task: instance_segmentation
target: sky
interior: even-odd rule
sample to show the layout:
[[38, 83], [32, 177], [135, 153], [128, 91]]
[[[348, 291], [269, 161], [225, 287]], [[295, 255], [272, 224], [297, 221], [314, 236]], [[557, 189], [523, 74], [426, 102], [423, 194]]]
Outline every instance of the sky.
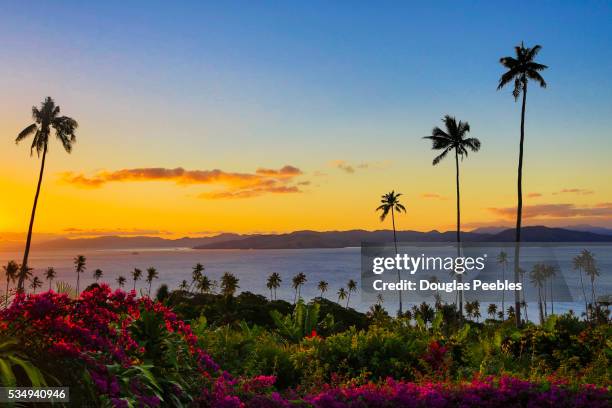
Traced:
[[35, 225], [35, 233], [83, 236], [104, 234], [201, 235], [227, 231], [242, 233], [390, 228], [375, 213], [381, 195], [391, 190], [400, 191], [408, 213], [397, 218], [398, 229], [453, 230], [455, 219], [454, 161], [447, 159], [434, 168], [432, 147], [423, 139], [446, 113], [471, 123], [471, 136], [481, 139], [482, 149], [460, 162], [463, 229], [489, 225], [512, 225], [515, 210], [520, 104], [514, 102], [510, 89], [495, 91], [502, 68], [498, 58], [511, 54], [518, 43], [543, 45], [537, 61], [550, 66], [544, 73], [548, 88], [528, 88], [524, 174], [525, 223], [560, 226], [586, 224], [612, 227], [612, 137], [612, 89], [611, 4], [606, 2], [514, 2], [511, 8], [499, 2], [433, 2], [421, 6], [399, 2], [177, 2], [6, 2], [0, 3], [0, 190], [0, 234], [22, 236], [27, 227], [41, 160], [30, 155], [28, 142], [16, 145], [13, 138], [31, 122], [31, 107], [51, 95], [65, 114], [80, 122], [73, 153], [65, 153], [55, 139], [51, 141]]

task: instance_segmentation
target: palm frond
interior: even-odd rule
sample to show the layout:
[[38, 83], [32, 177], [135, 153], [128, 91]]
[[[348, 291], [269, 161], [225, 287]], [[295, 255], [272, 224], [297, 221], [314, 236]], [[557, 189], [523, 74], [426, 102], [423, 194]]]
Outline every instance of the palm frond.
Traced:
[[446, 149], [439, 155], [433, 159], [432, 164], [433, 165], [435, 166], [436, 165], [452, 150], [452, 146]]
[[16, 143], [18, 143], [35, 132], [37, 129], [37, 125], [35, 124], [31, 124], [21, 131], [18, 135], [15, 140]]
[[526, 72], [527, 76], [535, 81], [539, 83], [542, 88], [546, 88], [547, 86], [546, 82], [545, 81], [541, 75], [536, 71], [531, 71], [531, 70]]

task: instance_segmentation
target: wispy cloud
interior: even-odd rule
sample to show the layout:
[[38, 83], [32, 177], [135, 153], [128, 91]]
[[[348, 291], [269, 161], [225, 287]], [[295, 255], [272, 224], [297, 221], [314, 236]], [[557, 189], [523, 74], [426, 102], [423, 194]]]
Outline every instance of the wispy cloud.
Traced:
[[[543, 219], [550, 218], [573, 218], [586, 217], [607, 218], [612, 217], [612, 203], [601, 203], [591, 206], [586, 206], [578, 207], [573, 204], [542, 204], [527, 206], [523, 207], [523, 218], [539, 218]], [[516, 207], [505, 207], [503, 208], [488, 208], [492, 212], [507, 219], [511, 219], [516, 216]]]
[[329, 163], [331, 167], [339, 169], [347, 173], [352, 174], [358, 170], [373, 169], [378, 169], [387, 167], [391, 163], [387, 161], [377, 162], [362, 162], [354, 164], [348, 162], [344, 160], [334, 160]]
[[79, 187], [90, 188], [99, 188], [108, 183], [115, 182], [132, 182], [161, 181], [170, 182], [180, 185], [224, 185], [226, 189], [219, 191], [202, 193], [198, 197], [211, 199], [232, 198], [247, 198], [270, 193], [276, 194], [281, 193], [295, 193], [300, 192], [298, 186], [306, 186], [308, 181], [298, 181], [294, 180], [303, 174], [299, 168], [287, 165], [279, 169], [259, 168], [253, 173], [229, 172], [217, 169], [209, 170], [187, 170], [181, 167], [173, 168], [143, 168], [125, 169], [114, 171], [100, 171], [91, 176], [87, 176], [81, 173], [66, 172], [61, 175], [61, 179], [65, 182]]
[[446, 197], [436, 193], [425, 193], [421, 194], [421, 197], [425, 199], [431, 199], [444, 200], [448, 200], [448, 197]]
[[589, 195], [594, 194], [594, 191], [592, 190], [580, 188], [565, 188], [557, 192], [554, 192], [553, 195], [566, 194], [570, 194]]
[[538, 198], [543, 196], [542, 194], [537, 192], [532, 192], [534, 193], [529, 193], [527, 196], [527, 197], [532, 198]]

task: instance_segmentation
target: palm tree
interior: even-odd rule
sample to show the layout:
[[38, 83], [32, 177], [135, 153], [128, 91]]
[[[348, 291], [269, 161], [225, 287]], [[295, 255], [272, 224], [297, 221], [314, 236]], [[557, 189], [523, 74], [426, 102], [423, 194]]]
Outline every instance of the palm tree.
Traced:
[[[515, 280], [517, 283], [519, 278], [518, 273], [520, 253], [521, 230], [522, 216], [522, 180], [523, 162], [524, 142], [525, 134], [524, 130], [525, 124], [526, 100], [529, 80], [533, 80], [544, 89], [547, 85], [540, 72], [548, 68], [546, 65], [537, 63], [533, 60], [542, 48], [539, 44], [531, 48], [525, 47], [521, 41], [521, 45], [515, 47], [515, 57], [509, 56], [500, 58], [500, 62], [507, 70], [500, 78], [497, 88], [499, 90], [509, 83], [514, 83], [513, 94], [516, 102], [522, 93], [522, 100], [520, 134], [517, 186], [517, 208], [516, 231], [516, 239], [514, 263]], [[520, 301], [518, 290], [515, 295], [515, 321], [518, 327], [521, 323], [520, 312]]]
[[3, 268], [5, 274], [6, 280], [5, 306], [5, 308], [8, 307], [9, 291], [9, 286], [10, 282], [14, 282], [17, 279], [19, 271], [19, 266], [14, 260], [10, 260]]
[[583, 250], [583, 255], [585, 267], [585, 273], [590, 279], [591, 284], [592, 304], [594, 308], [596, 305], [596, 300], [594, 284], [595, 278], [600, 275], [599, 270], [596, 264], [595, 258], [592, 252], [587, 249]]
[[60, 116], [60, 107], [55, 105], [54, 101], [51, 97], [47, 97], [41, 104], [40, 108], [36, 107], [32, 107], [32, 116], [35, 123], [28, 126], [20, 132], [16, 138], [16, 143], [20, 142], [29, 136], [34, 134], [31, 146], [31, 156], [35, 150], [38, 156], [42, 153], [42, 158], [37, 187], [32, 208], [23, 259], [21, 267], [23, 272], [19, 279], [17, 287], [19, 291], [23, 290], [26, 271], [28, 267], [28, 260], [36, 209], [44, 171], [46, 156], [48, 149], [49, 137], [53, 129], [57, 138], [61, 143], [66, 152], [70, 153], [72, 149], [73, 144], [76, 140], [75, 132], [78, 125], [74, 119], [66, 116]]
[[347, 295], [347, 293], [346, 291], [343, 287], [339, 289], [337, 293], [338, 297], [338, 302], [339, 304], [342, 300], [346, 299]]
[[328, 282], [322, 280], [318, 283], [317, 287], [319, 291], [320, 289], [320, 296], [322, 299], [324, 294], [328, 289]]
[[56, 272], [53, 267], [49, 267], [46, 272], [45, 274], [45, 278], [49, 283], [49, 291], [51, 291], [52, 286], [52, 282], [53, 280], [56, 276]]
[[472, 302], [473, 306], [473, 315], [476, 319], [477, 323], [478, 322], [481, 316], [480, 308], [480, 304], [478, 300], [476, 300]]
[[42, 286], [42, 281], [37, 277], [39, 276], [34, 276], [30, 285], [30, 287], [31, 289], [32, 287], [34, 295], [36, 292], [36, 290]]
[[272, 299], [272, 292], [274, 295], [274, 300], [278, 299], [277, 298], [277, 289], [279, 288], [282, 281], [280, 274], [279, 274], [275, 272], [271, 274], [270, 274], [267, 280], [267, 286], [269, 290], [270, 288], [271, 294], [271, 301]]
[[77, 274], [77, 282], [76, 289], [77, 297], [80, 293], [80, 274], [86, 270], [86, 257], [82, 255], [77, 255], [74, 259], [75, 270]]
[[239, 288], [238, 284], [239, 280], [236, 276], [229, 272], [225, 272], [221, 278], [221, 291], [224, 296], [228, 297], [232, 297], [237, 289]]
[[348, 294], [346, 307], [347, 309], [350, 301], [350, 297], [351, 293], [356, 291], [357, 289], [357, 283], [352, 279], [350, 279], [347, 284]]
[[116, 281], [120, 288], [123, 288], [126, 282], [126, 278], [123, 276], [119, 276], [116, 280]]
[[381, 305], [381, 307], [384, 302], [384, 295], [383, 297], [382, 293], [378, 293], [376, 297], [376, 304]]
[[187, 291], [189, 287], [189, 285], [187, 281], [185, 280], [183, 280], [179, 286], [178, 289], [182, 291]]
[[[393, 232], [395, 251], [397, 256], [398, 251], [397, 246], [397, 240], [395, 222], [395, 212], [401, 213], [406, 211], [405, 207], [399, 202], [399, 197], [403, 194], [399, 193], [396, 194], [393, 189], [392, 191], [381, 196], [381, 205], [375, 209], [377, 211], [381, 211], [380, 220], [384, 222], [390, 211], [391, 213]], [[399, 298], [399, 308], [398, 315], [401, 315], [403, 311], [402, 296], [401, 290], [398, 292]], [[399, 269], [397, 271], [398, 279], [398, 283], [401, 282], [401, 277]]]
[[292, 286], [295, 291], [294, 302], [292, 303], [296, 304], [297, 300], [297, 299], [301, 298], [301, 287], [307, 280], [306, 276], [304, 273], [300, 272], [292, 278]]
[[544, 270], [545, 279], [550, 280], [550, 296], [551, 310], [551, 314], [554, 314], [554, 298], [553, 294], [554, 278], [557, 274], [557, 269], [555, 266], [551, 265], [545, 265]]
[[93, 274], [93, 278], [95, 279], [96, 283], [103, 277], [103, 271], [100, 269], [96, 269]]
[[490, 317], [494, 319], [496, 319], [495, 318], [497, 311], [497, 305], [493, 303], [492, 303], [488, 305], [487, 312]]
[[197, 283], [197, 288], [200, 293], [209, 293], [211, 289], [212, 285], [212, 284], [211, 280], [206, 276], [204, 275], [203, 274]]
[[[581, 286], [584, 298], [585, 306], [585, 312], [589, 311], [588, 310], [588, 304], [587, 297], [583, 280], [582, 273], [586, 265], [585, 258], [585, 254], [586, 248], [578, 255], [574, 257], [572, 261], [574, 270], [578, 270], [579, 273]], [[588, 313], [586, 316], [588, 320]]]
[[[456, 175], [456, 200], [457, 222], [457, 229], [456, 233], [458, 246], [458, 256], [460, 256], [461, 228], [460, 205], [460, 184], [459, 157], [463, 158], [468, 156], [468, 151], [477, 152], [480, 148], [480, 141], [476, 138], [466, 138], [466, 134], [470, 132], [470, 126], [468, 122], [457, 121], [454, 117], [447, 115], [442, 119], [445, 126], [445, 131], [436, 126], [432, 130], [432, 134], [423, 138], [432, 140], [432, 150], [441, 150], [441, 153], [434, 158], [432, 164], [435, 166], [441, 162], [449, 152], [454, 151]], [[462, 314], [463, 303], [461, 290], [459, 293], [459, 312]], [[461, 275], [457, 274], [460, 281]]]
[[530, 279], [531, 283], [535, 285], [538, 289], [538, 299], [539, 297], [538, 303], [539, 309], [540, 323], [544, 323], [544, 316], [542, 296], [542, 286], [543, 288], [545, 278], [544, 273], [544, 264], [535, 264], [532, 269], [530, 273]]
[[473, 317], [474, 307], [473, 303], [468, 301], [468, 302], [465, 303], [465, 313], [467, 318], [470, 319]]
[[147, 296], [151, 297], [150, 296], [152, 283], [153, 280], [158, 278], [159, 276], [158, 272], [155, 267], [150, 267], [146, 269], [147, 274], [146, 281], [148, 284], [148, 292]]
[[133, 291], [135, 291], [136, 287], [136, 282], [141, 279], [142, 275], [142, 270], [138, 269], [140, 268], [135, 268], [131, 273], [133, 280]]
[[[505, 251], [501, 251], [497, 257], [497, 262], [502, 268], [502, 281], [506, 282], [505, 281], [505, 275], [506, 269], [508, 265], [508, 255]], [[505, 291], [502, 290], [502, 301], [501, 305], [502, 317], [505, 310]], [[503, 321], [503, 316], [502, 319]]]
[[205, 269], [203, 265], [201, 263], [197, 263], [192, 269], [192, 281], [190, 287], [190, 288], [195, 285], [199, 282], [202, 276], [202, 274]]

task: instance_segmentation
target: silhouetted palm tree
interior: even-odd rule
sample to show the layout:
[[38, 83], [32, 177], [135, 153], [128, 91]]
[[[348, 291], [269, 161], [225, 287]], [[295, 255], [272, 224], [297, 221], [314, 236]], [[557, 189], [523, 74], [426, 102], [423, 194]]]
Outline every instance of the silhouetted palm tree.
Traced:
[[[585, 305], [585, 313], [588, 309], [588, 302], [584, 284], [582, 273], [586, 265], [584, 254], [585, 254], [586, 249], [578, 255], [574, 257], [572, 261], [573, 263], [573, 268], [579, 272], [580, 282], [583, 294]], [[586, 316], [588, 320], [588, 313]]]
[[138, 268], [135, 268], [131, 273], [133, 280], [133, 291], [135, 291], [136, 287], [136, 282], [141, 279], [142, 275], [142, 270]]
[[5, 274], [6, 280], [5, 304], [5, 308], [8, 307], [9, 292], [9, 288], [10, 282], [14, 282], [17, 279], [19, 271], [19, 266], [14, 260], [10, 260], [3, 268]]
[[158, 278], [159, 276], [158, 272], [155, 267], [150, 267], [146, 269], [147, 274], [146, 281], [148, 284], [148, 296], [150, 297], [152, 282], [153, 280]]
[[[508, 255], [505, 251], [501, 251], [497, 257], [497, 262], [502, 268], [502, 281], [505, 281], [505, 275], [506, 269], [508, 265]], [[503, 319], [503, 314], [505, 310], [505, 291], [502, 290], [502, 300], [501, 305], [502, 317], [502, 321]]]
[[324, 294], [328, 289], [328, 282], [322, 280], [318, 283], [317, 287], [320, 292], [320, 296], [322, 299]]
[[77, 278], [76, 291], [77, 297], [80, 293], [80, 274], [84, 272], [86, 269], [86, 257], [82, 255], [77, 255], [74, 259], [75, 270], [77, 274]]
[[357, 283], [352, 279], [350, 279], [347, 284], [348, 294], [347, 299], [346, 308], [348, 308], [350, 300], [351, 293], [356, 291], [357, 289]]
[[[521, 41], [521, 45], [515, 47], [515, 56], [502, 57], [499, 62], [508, 70], [501, 75], [497, 88], [499, 90], [509, 83], [513, 83], [514, 86], [512, 94], [516, 102], [522, 94], [522, 100], [520, 134], [517, 186], [517, 211], [514, 268], [516, 283], [519, 279], [518, 272], [519, 265], [522, 215], [522, 181], [524, 142], [525, 134], [525, 122], [526, 100], [529, 80], [533, 80], [544, 89], [547, 85], [540, 72], [548, 68], [546, 65], [536, 63], [534, 60], [542, 47], [538, 44], [532, 48], [525, 47]], [[515, 321], [517, 326], [521, 324], [520, 311], [520, 299], [518, 290], [515, 295]]]
[[347, 295], [347, 292], [343, 287], [339, 289], [337, 293], [338, 297], [338, 302], [340, 305], [340, 302], [345, 299], [346, 299]]
[[556, 277], [557, 273], [557, 269], [555, 266], [551, 265], [545, 265], [544, 269], [544, 273], [546, 280], [550, 280], [550, 296], [551, 310], [551, 314], [554, 314], [554, 294], [553, 290], [554, 284], [554, 277]]
[[292, 278], [292, 286], [295, 291], [294, 302], [292, 303], [296, 304], [297, 300], [297, 299], [301, 298], [301, 287], [307, 280], [306, 276], [304, 273], [300, 272]]
[[192, 281], [190, 287], [190, 289], [199, 282], [205, 269], [203, 265], [200, 263], [198, 263], [193, 267], [192, 272]]
[[596, 277], [600, 275], [598, 266], [597, 268], [595, 257], [592, 252], [586, 249], [582, 251], [585, 266], [584, 269], [585, 273], [590, 279], [591, 285], [592, 303], [593, 307], [596, 307], [596, 300], [594, 282]]
[[497, 311], [497, 305], [492, 303], [488, 305], [487, 312], [490, 317], [494, 319], [495, 319]]
[[49, 267], [46, 271], [45, 276], [46, 279], [49, 283], [49, 292], [52, 288], [52, 282], [55, 277], [56, 277], [56, 273], [53, 267]]
[[200, 293], [208, 293], [210, 292], [212, 287], [212, 283], [210, 279], [205, 275], [202, 275], [197, 283], [197, 288]]
[[221, 291], [224, 296], [229, 297], [233, 296], [235, 292], [239, 287], [238, 284], [239, 280], [236, 276], [229, 272], [225, 272], [221, 278]]
[[94, 280], [95, 278], [96, 284], [103, 276], [103, 271], [100, 269], [96, 269], [93, 274]]
[[272, 292], [274, 296], [274, 300], [278, 299], [277, 298], [277, 290], [282, 282], [282, 280], [279, 273], [274, 272], [268, 276], [267, 283], [268, 290], [269, 288], [271, 292], [271, 301], [272, 299]]
[[183, 280], [179, 286], [178, 289], [182, 291], [187, 291], [189, 287], [189, 285], [187, 281], [185, 280]]
[[120, 288], [123, 288], [126, 282], [126, 278], [123, 276], [119, 276], [116, 280], [116, 281]]
[[16, 139], [16, 144], [33, 134], [33, 141], [31, 145], [31, 156], [35, 150], [39, 157], [42, 152], [42, 158], [38, 181], [32, 209], [30, 219], [23, 260], [21, 267], [24, 272], [19, 278], [17, 287], [19, 291], [24, 289], [25, 272], [28, 267], [28, 260], [36, 209], [44, 171], [46, 156], [48, 149], [49, 138], [53, 129], [57, 138], [62, 144], [66, 152], [70, 153], [72, 149], [73, 144], [76, 140], [75, 132], [78, 125], [74, 119], [64, 116], [60, 116], [60, 107], [55, 105], [55, 103], [51, 97], [47, 97], [41, 104], [40, 109], [36, 106], [32, 107], [32, 116], [35, 123], [28, 126], [19, 133]]
[[[432, 164], [435, 166], [443, 160], [449, 152], [454, 152], [456, 173], [456, 200], [457, 222], [456, 235], [457, 239], [459, 256], [460, 252], [459, 244], [461, 240], [460, 193], [460, 183], [459, 158], [467, 157], [469, 151], [476, 152], [480, 149], [480, 141], [476, 138], [466, 138], [466, 134], [470, 132], [470, 126], [468, 122], [457, 121], [454, 117], [447, 115], [442, 120], [445, 126], [445, 131], [436, 126], [432, 130], [432, 135], [423, 137], [432, 141], [432, 149], [442, 151], [439, 155], [434, 158]], [[461, 290], [459, 293], [459, 311], [462, 315], [463, 302]], [[461, 274], [457, 274], [460, 281], [462, 277]]]
[[[399, 202], [399, 197], [403, 194], [392, 191], [381, 196], [381, 205], [375, 209], [377, 211], [381, 211], [380, 220], [384, 222], [390, 211], [391, 215], [396, 256], [398, 251], [397, 246], [397, 240], [395, 222], [395, 212], [401, 213], [406, 211], [405, 207]], [[398, 315], [401, 315], [403, 311], [402, 296], [401, 291], [398, 291], [399, 301], [399, 308]], [[401, 282], [401, 277], [399, 269], [397, 269], [397, 273], [398, 283]]]
[[42, 286], [42, 281], [37, 277], [39, 276], [34, 276], [30, 285], [30, 287], [31, 289], [32, 287], [34, 295], [36, 292], [36, 290]]
[[542, 288], [544, 284], [545, 279], [544, 266], [543, 264], [535, 264], [532, 269], [530, 273], [530, 279], [531, 283], [535, 285], [538, 289], [538, 302], [540, 319], [540, 323], [544, 323], [544, 315], [542, 293]]

